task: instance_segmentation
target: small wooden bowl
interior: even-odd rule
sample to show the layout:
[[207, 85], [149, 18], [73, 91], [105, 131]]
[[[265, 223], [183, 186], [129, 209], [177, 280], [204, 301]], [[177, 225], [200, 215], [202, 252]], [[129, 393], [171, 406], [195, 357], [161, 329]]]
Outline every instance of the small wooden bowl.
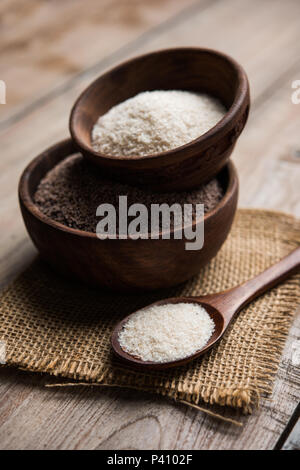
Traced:
[[[97, 79], [84, 91], [74, 104], [70, 118], [70, 128], [71, 136], [83, 155], [99, 166], [114, 179], [138, 185], [150, 184], [153, 190], [166, 191], [191, 189], [211, 179], [226, 163], [247, 120], [250, 102], [247, 76], [241, 66], [228, 56], [213, 50], [193, 48], [179, 48], [155, 52], [132, 59], [114, 68]], [[94, 151], [91, 144], [91, 131], [99, 116], [105, 114], [110, 108], [143, 91], [150, 90], [167, 90], [176, 89], [207, 93], [220, 99], [228, 110], [223, 119], [207, 132], [192, 142], [172, 150], [157, 154], [142, 156], [109, 156]]]
[[[236, 209], [238, 193], [238, 178], [233, 164], [229, 163], [218, 176], [225, 193], [223, 198], [213, 210], [205, 215], [204, 223], [205, 239], [203, 248], [198, 251], [190, 251], [185, 249], [186, 239], [161, 239], [142, 239], [134, 240], [130, 239], [100, 240], [95, 233], [69, 228], [51, 219], [43, 214], [34, 203], [33, 198], [36, 189], [40, 181], [50, 169], [66, 157], [77, 152], [71, 140], [67, 140], [57, 144], [36, 157], [27, 167], [22, 174], [19, 185], [19, 200], [24, 221], [30, 237], [44, 259], [54, 267], [66, 275], [75, 277], [86, 283], [119, 290], [150, 290], [173, 286], [187, 280], [196, 274], [208, 261], [215, 256], [228, 235]], [[194, 222], [193, 231], [196, 226]]]

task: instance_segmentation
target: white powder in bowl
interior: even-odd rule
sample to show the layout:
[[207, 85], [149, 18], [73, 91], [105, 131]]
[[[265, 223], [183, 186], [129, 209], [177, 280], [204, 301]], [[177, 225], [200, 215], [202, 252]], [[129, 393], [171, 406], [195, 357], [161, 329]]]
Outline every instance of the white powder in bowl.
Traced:
[[132, 355], [138, 357], [143, 360], [161, 363], [172, 361], [184, 358], [193, 354], [204, 347], [210, 338], [215, 328], [215, 324], [208, 313], [201, 305], [194, 303], [180, 303], [176, 304], [166, 304], [158, 306], [156, 305], [140, 310], [130, 317], [123, 327], [119, 334], [119, 342], [122, 349]]
[[215, 125], [226, 113], [226, 109], [217, 99], [205, 94], [201, 94], [185, 91], [169, 90], [171, 91], [151, 91], [143, 92], [113, 107], [105, 114], [99, 118], [92, 130], [91, 136], [93, 149], [98, 152], [113, 156], [141, 156], [163, 152], [186, 144], [199, 137]]

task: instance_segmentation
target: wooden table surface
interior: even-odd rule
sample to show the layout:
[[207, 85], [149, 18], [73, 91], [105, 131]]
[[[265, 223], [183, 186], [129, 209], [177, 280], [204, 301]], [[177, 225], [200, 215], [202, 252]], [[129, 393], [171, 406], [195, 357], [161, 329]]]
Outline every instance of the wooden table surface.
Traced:
[[[292, 103], [292, 82], [300, 78], [300, 2], [296, 0], [184, 0], [52, 0], [2, 0], [0, 4], [1, 53], [0, 77], [7, 85], [7, 104], [0, 106], [1, 157], [0, 162], [1, 286], [5, 285], [35, 257], [35, 250], [25, 231], [17, 203], [17, 183], [22, 169], [38, 153], [54, 142], [68, 135], [68, 117], [73, 101], [91, 80], [116, 63], [143, 52], [171, 46], [204, 46], [222, 50], [232, 55], [244, 66], [249, 76], [252, 100], [252, 109], [248, 123], [233, 154], [240, 178], [240, 206], [271, 208], [300, 216], [300, 106]], [[298, 315], [290, 331], [275, 383], [273, 395], [267, 400], [262, 400], [260, 408], [251, 416], [242, 416], [243, 428], [222, 422], [195, 410], [149, 394], [110, 389], [76, 387], [71, 389], [44, 388], [44, 384], [52, 380], [47, 377], [4, 368], [0, 369], [0, 449], [247, 449], [300, 448], [297, 402], [299, 398], [299, 339], [300, 323]], [[236, 412], [227, 409], [226, 416], [237, 418]]]

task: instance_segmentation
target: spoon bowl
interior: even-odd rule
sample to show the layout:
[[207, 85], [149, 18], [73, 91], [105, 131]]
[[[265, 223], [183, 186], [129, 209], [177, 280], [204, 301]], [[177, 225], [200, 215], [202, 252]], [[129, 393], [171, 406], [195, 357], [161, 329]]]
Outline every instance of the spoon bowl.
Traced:
[[300, 269], [300, 246], [283, 259], [252, 279], [238, 286], [220, 293], [208, 295], [200, 297], [184, 297], [172, 298], [161, 300], [150, 305], [148, 307], [158, 306], [167, 304], [188, 303], [199, 304], [204, 308], [214, 322], [215, 328], [213, 333], [204, 347], [193, 354], [173, 361], [165, 362], [144, 361], [140, 358], [127, 353], [121, 346], [119, 342], [119, 334], [124, 326], [131, 316], [146, 308], [141, 309], [127, 316], [116, 325], [113, 331], [111, 339], [111, 343], [113, 351], [118, 358], [130, 365], [136, 368], [163, 369], [174, 367], [181, 366], [197, 358], [205, 353], [213, 347], [222, 337], [233, 318], [244, 306], [269, 289], [273, 287], [291, 275], [297, 273]]
[[158, 301], [148, 306], [149, 307], [158, 306], [167, 304], [186, 303], [200, 304], [208, 313], [215, 324], [215, 328], [211, 336], [206, 344], [202, 349], [197, 351], [193, 354], [184, 358], [162, 363], [151, 361], [144, 361], [138, 357], [130, 354], [123, 349], [122, 348], [119, 342], [119, 335], [122, 329], [130, 318], [142, 309], [132, 313], [124, 318], [115, 326], [111, 339], [112, 348], [118, 358], [139, 368], [144, 367], [161, 370], [162, 369], [184, 365], [185, 363], [193, 360], [206, 352], [213, 347], [216, 342], [221, 338], [223, 331], [225, 322], [222, 313], [211, 305], [200, 300], [200, 298], [194, 297], [182, 297], [176, 298], [170, 298]]

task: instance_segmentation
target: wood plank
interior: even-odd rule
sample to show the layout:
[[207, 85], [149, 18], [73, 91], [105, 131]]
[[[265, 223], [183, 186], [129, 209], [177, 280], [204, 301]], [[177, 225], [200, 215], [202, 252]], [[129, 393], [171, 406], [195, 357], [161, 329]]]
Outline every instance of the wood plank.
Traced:
[[[280, 436], [274, 448], [276, 450], [296, 450], [300, 449], [300, 401], [294, 413], [291, 416], [288, 423], [283, 432]], [[295, 364], [295, 359], [299, 365], [299, 347], [296, 352], [296, 356], [293, 361]]]
[[284, 2], [277, 0], [272, 1], [272, 8], [269, 1], [251, 0], [228, 0], [215, 3], [208, 9], [194, 14], [192, 21], [189, 19], [164, 32], [137, 50], [137, 52], [146, 52], [160, 48], [189, 46], [200, 47], [207, 47], [223, 51], [235, 58], [243, 65], [249, 77], [252, 99], [256, 100], [262, 94], [270, 90], [270, 85], [277, 82], [278, 78], [285, 72], [289, 73], [290, 68], [295, 67], [299, 62], [299, 55], [295, 43], [299, 38], [299, 22], [300, 4], [295, 0]]
[[[26, 238], [25, 231], [19, 215], [16, 193], [18, 178], [26, 163], [41, 150], [67, 135], [68, 114], [74, 100], [79, 93], [99, 71], [83, 76], [81, 80], [39, 108], [34, 110], [22, 120], [1, 133], [2, 151], [3, 156], [0, 162], [0, 197], [2, 201], [0, 215], [7, 228], [4, 234], [5, 269], [7, 282], [14, 274], [15, 257], [14, 252], [14, 242], [21, 246]], [[260, 194], [261, 199], [266, 192], [261, 191], [264, 174], [264, 166], [265, 158], [261, 158], [262, 152], [266, 152], [271, 140], [278, 136], [278, 129], [290, 122], [293, 127], [282, 141], [281, 147], [276, 139], [270, 154], [269, 166], [274, 166], [277, 176], [284, 167], [285, 178], [293, 180], [292, 186], [296, 195], [298, 171], [292, 171], [300, 165], [272, 158], [272, 151], [281, 152], [285, 155], [292, 139], [292, 145], [298, 145], [296, 128], [298, 124], [298, 106], [291, 103], [289, 95], [291, 82], [297, 75], [293, 68], [289, 79], [284, 71], [284, 86], [281, 93], [287, 93], [281, 98], [287, 102], [280, 101], [275, 112], [271, 109], [268, 118], [260, 118], [260, 125], [256, 127], [250, 125], [256, 118], [252, 111], [249, 123], [239, 141], [233, 156], [240, 172], [241, 186], [240, 203], [244, 205], [257, 205], [258, 201], [252, 201], [251, 196]], [[213, 4], [211, 15], [210, 8], [194, 16], [193, 20], [184, 17], [183, 23], [176, 26], [171, 25], [165, 35], [170, 35], [169, 42], [173, 41], [177, 31], [178, 37], [186, 37], [190, 31], [194, 32], [191, 39], [199, 43], [201, 38], [216, 37], [208, 32], [214, 28], [210, 20], [212, 16], [217, 24], [222, 24], [228, 15], [252, 13], [250, 24], [254, 27], [260, 25], [261, 17], [266, 20], [263, 11], [267, 15], [269, 9], [250, 9], [247, 1], [231, 0], [224, 8], [224, 3]], [[244, 58], [250, 61], [247, 70], [254, 80], [257, 72], [260, 72], [263, 59], [267, 62], [272, 61], [274, 50], [257, 50], [257, 44], [254, 43], [252, 51], [247, 44], [248, 54]], [[262, 105], [261, 96], [271, 92], [273, 84], [279, 87], [280, 72], [277, 59], [270, 67], [274, 72], [268, 72], [268, 78], [259, 89], [254, 88], [252, 95], [255, 109], [256, 100]], [[277, 24], [277, 15], [282, 18], [282, 30], [289, 29], [290, 20], [297, 15], [291, 6], [296, 4], [291, 0], [288, 17], [283, 17], [282, 2], [274, 2], [272, 10], [272, 20]], [[298, 213], [299, 207], [297, 196], [293, 196], [293, 202], [282, 205], [280, 200], [280, 209]], [[237, 28], [236, 34], [242, 38], [240, 44], [244, 46], [249, 41], [248, 34], [244, 37], [244, 24]], [[295, 50], [294, 46], [297, 42], [298, 29], [291, 28], [294, 32], [294, 36], [290, 36], [289, 50]], [[273, 27], [265, 28], [266, 43], [271, 42], [274, 32]], [[260, 205], [266, 203], [268, 207], [278, 208], [279, 204], [272, 204], [273, 198], [269, 196], [261, 201]], [[276, 43], [277, 53], [284, 55], [287, 45], [285, 41], [280, 45]], [[257, 164], [261, 167], [260, 173], [262, 180], [255, 176]], [[281, 191], [275, 191], [277, 199], [284, 191], [284, 185], [281, 184]], [[228, 36], [223, 36], [224, 49], [226, 49], [226, 38], [232, 38], [228, 31]], [[142, 49], [148, 48], [159, 39], [153, 39], [150, 44], [144, 45]], [[276, 131], [272, 123], [277, 118]], [[162, 40], [163, 33], [158, 33], [158, 38]], [[259, 140], [256, 132], [259, 132], [262, 136]], [[290, 189], [288, 199], [292, 202]], [[240, 7], [244, 4], [244, 10]], [[207, 23], [208, 29], [204, 29]], [[230, 39], [228, 46], [232, 43]], [[207, 44], [212, 46], [217, 44]]]
[[282, 448], [282, 450], [300, 450], [300, 419], [298, 419], [298, 420], [289, 436], [288, 437]]
[[[299, 367], [294, 362], [293, 353], [299, 333], [299, 317], [292, 328], [283, 355], [271, 400], [262, 402], [261, 408], [252, 417], [242, 417], [243, 429], [217, 421], [182, 405], [175, 405], [157, 397], [130, 392], [77, 389], [73, 390], [43, 390], [40, 385], [40, 378], [13, 371], [1, 370], [1, 410], [6, 418], [0, 422], [0, 447], [5, 448], [129, 448], [134, 444], [136, 448], [217, 449], [273, 448], [295, 409], [299, 398]], [[214, 2], [211, 7], [169, 26], [166, 31], [160, 30], [133, 51], [125, 52], [124, 57], [155, 48], [179, 45], [205, 45], [226, 50], [243, 63], [250, 77], [254, 105], [249, 122], [234, 152], [234, 159], [238, 167], [241, 183], [240, 205], [267, 207], [299, 214], [299, 164], [291, 156], [293, 149], [300, 148], [298, 128], [300, 123], [299, 107], [290, 102], [291, 81], [299, 77], [300, 67], [297, 47], [299, 35], [297, 24], [300, 5], [294, 0], [286, 2], [274, 1], [270, 10], [270, 2], [238, 0], [229, 0], [225, 2]], [[4, 284], [21, 269], [34, 253], [20, 218], [15, 194], [19, 173], [32, 156], [52, 142], [66, 135], [67, 116], [72, 102], [82, 88], [106, 67], [101, 65], [72, 82], [72, 86], [40, 105], [1, 134], [3, 156], [0, 162], [0, 196], [2, 203], [0, 214], [4, 229], [2, 238], [0, 278]], [[227, 410], [225, 415], [237, 418], [235, 413]], [[232, 20], [235, 26], [232, 31]]]
[[[293, 153], [300, 148], [299, 128], [300, 120], [299, 106], [293, 104], [291, 100], [291, 91], [285, 81], [277, 89], [270, 98], [254, 110], [250, 117], [245, 134], [241, 136], [236, 150], [233, 157], [238, 169], [240, 180], [240, 206], [251, 206], [288, 212], [300, 217], [299, 181], [300, 177], [300, 158], [293, 158]], [[292, 75], [288, 82], [292, 81]]]
[[[7, 105], [0, 110], [0, 123], [8, 120], [15, 114], [22, 113], [27, 106], [31, 107], [53, 88], [57, 88], [69, 78], [79, 73], [84, 69], [106, 57], [151, 29], [160, 25], [183, 10], [187, 10], [195, 4], [195, 0], [187, 0], [183, 3], [179, 0], [132, 0], [124, 2], [123, 0], [85, 0], [83, 9], [82, 0], [42, 2], [38, 0], [10, 0], [1, 4], [1, 37], [0, 52], [1, 56], [0, 77], [7, 83]], [[197, 8], [206, 2], [197, 2]]]
[[[163, 23], [132, 44], [129, 50], [125, 47], [123, 58], [131, 56], [137, 53], [164, 47], [185, 46], [205, 46], [219, 49], [231, 54], [243, 63], [247, 69], [251, 82], [252, 92], [256, 95], [261, 88], [266, 88], [265, 79], [269, 80], [298, 61], [297, 49], [294, 45], [298, 34], [298, 16], [300, 7], [296, 0], [290, 0], [284, 3], [279, 0], [274, 0], [271, 10], [269, 2], [256, 0], [227, 0], [223, 2], [203, 0], [185, 9], [185, 14], [179, 14], [167, 24], [167, 29]], [[61, 90], [61, 86], [68, 87], [68, 78], [81, 80], [81, 73], [71, 72], [59, 80], [57, 76], [60, 72], [55, 69], [54, 78], [50, 79], [47, 67], [38, 73], [34, 66], [35, 55], [31, 52], [28, 56], [26, 64], [33, 69], [26, 79], [26, 87], [19, 87], [23, 80], [21, 71], [12, 68], [13, 77], [17, 77], [16, 83], [4, 75], [12, 94], [25, 93], [31, 89], [31, 82], [34, 89], [28, 100], [29, 111], [32, 105], [32, 100], [37, 103], [56, 89]], [[103, 57], [111, 56], [111, 51], [106, 54], [101, 52], [108, 42], [113, 44], [118, 36], [113, 29], [112, 41], [98, 40], [98, 34], [94, 41], [98, 62], [94, 63], [92, 59], [88, 65], [85, 61], [85, 49], [91, 50], [91, 46], [78, 50], [63, 48], [62, 58], [67, 62], [70, 55], [74, 54], [83, 60], [82, 67], [91, 65], [91, 79], [101, 71]], [[9, 111], [10, 101], [12, 106], [14, 101], [11, 97], [7, 106], [0, 108], [5, 123], [11, 114]], [[13, 108], [22, 117], [21, 111], [26, 104], [26, 98], [20, 97], [21, 104], [20, 109]], [[242, 18], [235, 26], [234, 35], [232, 33], [232, 23], [235, 17]], [[37, 52], [43, 59], [45, 51], [37, 48]], [[3, 65], [4, 71], [9, 69], [4, 56]], [[115, 61], [123, 60], [119, 52], [116, 57]], [[80, 41], [85, 37], [90, 40], [89, 35], [80, 35]], [[268, 59], [268, 68], [264, 67], [266, 55]], [[60, 40], [68, 42], [66, 38], [59, 35]], [[34, 22], [39, 29], [38, 17]], [[74, 36], [77, 31], [76, 22], [74, 28]], [[255, 67], [255, 73], [251, 73], [251, 67]], [[110, 66], [110, 60], [103, 68]], [[54, 41], [53, 48], [59, 46]], [[40, 34], [44, 34], [43, 30], [38, 29]], [[194, 26], [190, 27], [190, 18]], [[66, 2], [58, 2], [60, 6]], [[235, 41], [235, 37], [239, 37], [239, 41]], [[71, 34], [67, 29], [66, 35]], [[183, 17], [186, 21], [179, 21]], [[261, 47], [262, 42], [266, 47]], [[280, 61], [276, 60], [280, 55]], [[78, 68], [78, 72], [83, 69]]]
[[[168, 401], [154, 395], [111, 389], [80, 387], [64, 389], [43, 389], [40, 385], [58, 380], [5, 369], [0, 370], [0, 406], [1, 410], [0, 427], [0, 449], [7, 449], [175, 449], [179, 450], [200, 449], [272, 449], [286, 422], [293, 411], [294, 400], [299, 394], [299, 376], [297, 380], [297, 366], [293, 362], [293, 352], [300, 330], [300, 315], [298, 318], [288, 339], [271, 400], [264, 400], [260, 408], [251, 417], [247, 416], [238, 417], [236, 413], [228, 411], [224, 415], [240, 419], [244, 425], [241, 429], [232, 424], [222, 422], [188, 407]], [[221, 407], [215, 409], [218, 413]]]

